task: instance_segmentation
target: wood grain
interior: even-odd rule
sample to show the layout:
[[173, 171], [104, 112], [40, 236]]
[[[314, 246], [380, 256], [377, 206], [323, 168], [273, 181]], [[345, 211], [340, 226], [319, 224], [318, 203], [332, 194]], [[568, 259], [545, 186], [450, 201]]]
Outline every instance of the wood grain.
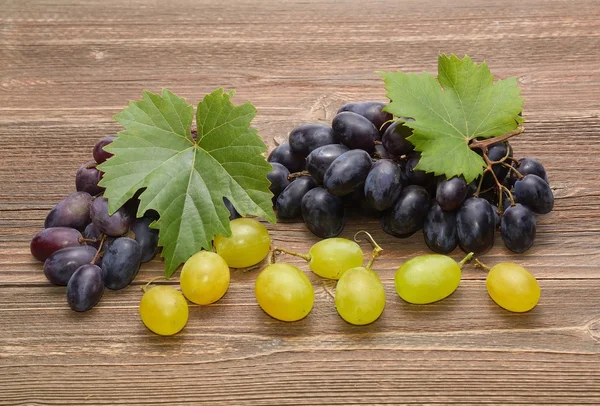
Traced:
[[[209, 405], [490, 404], [600, 404], [600, 190], [600, 8], [595, 0], [420, 1], [218, 1], [34, 1], [3, 0], [0, 9], [0, 326], [0, 405], [205, 404]], [[533, 313], [507, 314], [488, 300], [483, 272], [467, 266], [460, 289], [448, 299], [426, 307], [402, 303], [393, 290], [393, 272], [407, 258], [427, 252], [420, 234], [399, 240], [382, 233], [376, 220], [357, 216], [351, 218], [342, 236], [349, 237], [362, 228], [371, 231], [385, 250], [376, 264], [386, 288], [388, 302], [382, 319], [367, 327], [348, 326], [337, 316], [331, 295], [335, 286], [308, 273], [315, 287], [316, 307], [305, 320], [293, 324], [273, 321], [256, 306], [253, 293], [254, 272], [233, 271], [231, 289], [221, 301], [209, 307], [191, 306], [189, 323], [181, 334], [168, 338], [153, 336], [142, 324], [137, 313], [141, 285], [163, 272], [159, 260], [144, 266], [134, 284], [120, 292], [107, 292], [98, 307], [82, 315], [67, 309], [63, 288], [50, 286], [29, 251], [29, 239], [41, 228], [47, 211], [73, 189], [76, 168], [90, 159], [94, 141], [120, 130], [111, 117], [145, 89], [157, 91], [165, 86], [194, 102], [216, 87], [236, 88], [236, 101], [251, 100], [260, 110], [254, 124], [270, 147], [284, 140], [293, 126], [310, 121], [329, 121], [343, 102], [386, 98], [376, 70], [435, 71], [439, 52], [471, 55], [476, 61], [486, 60], [497, 77], [517, 76], [525, 97], [526, 132], [512, 142], [517, 156], [537, 156], [547, 168], [556, 199], [555, 211], [538, 219], [538, 236], [534, 248], [519, 257], [509, 254], [500, 241], [484, 259], [490, 265], [509, 259], [523, 264], [539, 278], [543, 297]], [[299, 223], [268, 225], [275, 245], [305, 252], [316, 239]], [[288, 260], [308, 270], [300, 260]]]

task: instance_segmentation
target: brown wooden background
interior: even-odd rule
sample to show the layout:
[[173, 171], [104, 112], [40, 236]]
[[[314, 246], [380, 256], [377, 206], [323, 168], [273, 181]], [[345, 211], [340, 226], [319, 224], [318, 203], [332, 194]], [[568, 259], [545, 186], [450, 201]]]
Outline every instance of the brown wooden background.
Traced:
[[[0, 2], [0, 404], [52, 404], [59, 405], [142, 404], [273, 405], [296, 404], [465, 404], [600, 403], [600, 4], [594, 0], [564, 1], [557, 0], [279, 1], [146, 1], [4, 0]], [[557, 199], [554, 212], [539, 218], [536, 246], [523, 256], [510, 255], [501, 242], [483, 259], [490, 265], [509, 258], [526, 266], [540, 279], [543, 299], [532, 313], [517, 315], [499, 309], [486, 295], [483, 272], [467, 266], [460, 289], [446, 301], [422, 307], [402, 303], [393, 290], [393, 272], [406, 258], [427, 252], [420, 234], [402, 241], [383, 234], [374, 220], [352, 220], [342, 235], [350, 238], [359, 228], [372, 231], [385, 250], [376, 266], [386, 286], [388, 302], [382, 319], [366, 328], [347, 325], [336, 314], [331, 295], [335, 285], [312, 276], [316, 293], [315, 309], [304, 321], [288, 324], [269, 319], [256, 305], [252, 290], [256, 272], [234, 272], [229, 293], [211, 307], [192, 306], [188, 326], [176, 337], [162, 338], [148, 332], [138, 318], [139, 286], [163, 271], [159, 261], [143, 267], [133, 287], [117, 292], [107, 291], [99, 306], [83, 315], [70, 311], [62, 287], [51, 287], [29, 252], [29, 240], [42, 226], [49, 208], [74, 190], [74, 173], [88, 159], [95, 141], [120, 129], [111, 117], [145, 89], [158, 91], [165, 86], [194, 102], [216, 87], [236, 88], [236, 102], [251, 100], [260, 110], [255, 125], [271, 147], [296, 125], [309, 121], [329, 120], [342, 102], [385, 98], [376, 70], [435, 71], [438, 52], [468, 53], [477, 61], [486, 60], [497, 77], [518, 76], [525, 99], [526, 133], [512, 141], [517, 156], [535, 156], [545, 163]], [[300, 223], [269, 226], [276, 245], [304, 252], [316, 240]]]

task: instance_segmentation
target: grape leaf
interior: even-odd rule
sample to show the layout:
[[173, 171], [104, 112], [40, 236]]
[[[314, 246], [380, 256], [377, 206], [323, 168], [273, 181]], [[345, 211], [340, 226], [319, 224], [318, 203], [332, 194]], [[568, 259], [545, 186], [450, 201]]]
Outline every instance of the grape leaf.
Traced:
[[162, 254], [165, 259], [165, 276], [170, 277], [178, 266], [201, 249], [209, 249], [215, 235], [230, 235], [229, 212], [223, 202], [223, 197], [227, 198], [241, 215], [256, 215], [275, 223], [267, 174], [272, 168], [261, 154], [266, 151], [266, 146], [250, 124], [256, 113], [254, 106], [248, 102], [237, 107], [230, 100], [234, 92], [226, 93], [221, 88], [209, 94], [198, 104], [196, 113], [197, 139], [190, 136], [194, 107], [165, 88], [160, 95], [144, 91], [142, 100], [131, 103], [114, 118], [126, 128], [105, 150], [115, 155], [97, 167], [105, 173], [100, 185], [106, 188], [104, 195], [109, 200], [109, 209], [112, 214], [139, 190], [144, 189], [139, 198], [138, 218], [151, 208], [159, 213], [160, 219], [150, 226], [159, 230], [159, 243], [163, 248]]
[[408, 139], [422, 155], [416, 169], [422, 170], [449, 178], [462, 175], [467, 182], [471, 182], [483, 173], [485, 162], [478, 154], [469, 148], [469, 142], [476, 138], [488, 138], [503, 135], [515, 129], [524, 120], [518, 115], [522, 110], [523, 99], [519, 97], [520, 90], [514, 77], [494, 82], [494, 78], [485, 62], [479, 65], [466, 56], [461, 60], [456, 56], [440, 55], [438, 59], [438, 79], [428, 73], [418, 74], [407, 74], [400, 72], [381, 72], [390, 102], [384, 109], [397, 117], [411, 117], [416, 121], [408, 121], [403, 124], [413, 129], [413, 134]]

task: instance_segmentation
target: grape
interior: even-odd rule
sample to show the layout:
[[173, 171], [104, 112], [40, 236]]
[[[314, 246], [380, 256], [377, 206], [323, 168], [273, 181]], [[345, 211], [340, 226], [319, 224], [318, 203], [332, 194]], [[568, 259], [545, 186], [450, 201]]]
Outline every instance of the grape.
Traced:
[[392, 207], [384, 215], [381, 219], [381, 224], [384, 231], [391, 235], [404, 238], [410, 236], [423, 227], [425, 219], [429, 210], [430, 200], [428, 193], [423, 187], [414, 185], [403, 188], [399, 197]]
[[354, 102], [345, 104], [336, 112], [339, 113], [346, 111], [352, 112], [360, 115], [366, 118], [373, 123], [373, 124], [382, 134], [389, 125], [388, 121], [392, 120], [393, 116], [389, 113], [383, 111], [383, 109], [386, 105], [385, 103], [372, 101], [367, 101], [365, 102]]
[[492, 207], [489, 202], [481, 198], [468, 198], [458, 210], [456, 218], [458, 242], [462, 250], [466, 252], [473, 252], [476, 254], [482, 254], [488, 251], [494, 245], [495, 231], [495, 218]]
[[541, 214], [547, 214], [552, 210], [554, 203], [554, 197], [548, 183], [538, 176], [533, 174], [528, 174], [523, 177], [523, 179], [517, 181], [514, 186], [514, 192], [513, 194], [516, 201], [526, 206], [536, 213]]
[[359, 245], [354, 241], [343, 238], [329, 238], [320, 241], [314, 244], [309, 251], [310, 260], [309, 261], [309, 266], [314, 273], [324, 278], [335, 279], [339, 279], [342, 274], [349, 269], [362, 266], [363, 260], [363, 253]]
[[509, 142], [499, 142], [489, 145], [487, 153], [489, 159], [494, 162], [496, 161], [500, 161], [506, 157], [513, 157], [513, 151], [512, 147]]
[[155, 258], [158, 251], [159, 230], [150, 228], [150, 224], [156, 219], [145, 215], [144, 217], [135, 219], [131, 226], [131, 230], [135, 234], [135, 238], [141, 249], [141, 262], [143, 263], [148, 262]]
[[349, 151], [349, 148], [341, 144], [331, 144], [316, 149], [309, 154], [306, 161], [306, 168], [312, 177], [319, 183], [323, 183], [324, 174], [335, 159], [344, 153]]
[[335, 143], [335, 139], [333, 129], [327, 125], [319, 124], [304, 124], [292, 130], [289, 136], [289, 143], [291, 150], [295, 153], [305, 157], [311, 153], [312, 151], [319, 147]]
[[33, 256], [38, 260], [43, 262], [55, 252], [63, 248], [71, 246], [79, 246], [80, 244], [79, 239], [83, 237], [78, 230], [72, 228], [62, 227], [50, 227], [42, 230], [34, 236], [30, 244], [30, 249]]
[[367, 177], [372, 165], [371, 158], [368, 153], [362, 150], [351, 150], [341, 155], [335, 159], [325, 173], [323, 182], [326, 189], [331, 193], [337, 196], [342, 196], [350, 193], [364, 182]]
[[160, 285], [149, 288], [142, 297], [139, 307], [140, 316], [145, 326], [154, 333], [165, 336], [174, 335], [183, 329], [187, 322], [189, 314], [188, 304], [184, 297], [180, 292], [169, 286]]
[[318, 187], [312, 189], [305, 194], [301, 202], [301, 213], [307, 227], [312, 233], [321, 238], [327, 238], [334, 237], [340, 234], [344, 227], [344, 210], [343, 201], [338, 197], [329, 193], [323, 188]]
[[123, 235], [128, 231], [131, 221], [130, 212], [124, 207], [119, 208], [116, 212], [109, 216], [108, 211], [108, 202], [106, 198], [102, 197], [97, 197], [92, 201], [90, 208], [90, 213], [92, 221], [97, 228], [103, 233], [115, 237]]
[[344, 111], [336, 115], [332, 122], [333, 129], [337, 142], [345, 145], [352, 149], [360, 149], [368, 151], [372, 151], [376, 141], [379, 137], [379, 131], [368, 119], [358, 114], [352, 112]]
[[92, 195], [97, 195], [103, 192], [104, 188], [98, 186], [98, 182], [100, 181], [102, 174], [96, 167], [96, 161], [90, 161], [79, 168], [76, 174], [76, 190], [86, 192]]
[[96, 249], [90, 246], [83, 245], [63, 248], [55, 252], [45, 260], [43, 269], [46, 277], [53, 285], [66, 286], [74, 272], [83, 265], [91, 263], [96, 254]]
[[80, 312], [89, 310], [95, 306], [100, 300], [104, 292], [102, 269], [96, 265], [87, 264], [79, 267], [73, 274], [69, 280], [67, 286], [67, 301], [71, 309]]
[[377, 320], [382, 313], [385, 307], [385, 293], [383, 285], [378, 275], [373, 271], [364, 267], [361, 266], [349, 269], [342, 274], [336, 286], [335, 297], [335, 303], [338, 313], [346, 322], [356, 325], [364, 325], [369, 324]]
[[389, 153], [396, 156], [400, 156], [408, 154], [414, 150], [414, 145], [406, 138], [412, 135], [412, 129], [404, 125], [400, 120], [391, 124], [384, 133], [382, 139], [382, 144]]
[[83, 238], [90, 240], [97, 240], [97, 242], [87, 242], [85, 243], [93, 247], [98, 248], [99, 246], [99, 240], [102, 236], [102, 232], [92, 223], [91, 223], [86, 226], [86, 227], [82, 234]]
[[519, 164], [517, 170], [524, 176], [529, 174], [533, 174], [538, 176], [548, 183], [548, 179], [546, 171], [542, 164], [534, 158], [523, 158], [518, 161]]
[[425, 219], [423, 230], [425, 242], [430, 249], [435, 252], [441, 254], [447, 254], [454, 250], [458, 244], [458, 239], [456, 229], [456, 216], [455, 212], [447, 211], [444, 210], [435, 202], [430, 209]]
[[415, 304], [429, 304], [444, 299], [453, 293], [459, 287], [461, 276], [461, 268], [458, 263], [448, 256], [436, 254], [418, 256], [407, 261], [399, 267], [395, 275], [395, 287], [398, 294], [401, 298], [407, 302]]
[[314, 179], [309, 176], [300, 176], [288, 185], [279, 196], [276, 202], [277, 215], [281, 219], [293, 219], [299, 217], [301, 213], [301, 202], [304, 195], [310, 190], [318, 186]]
[[201, 305], [207, 305], [218, 301], [226, 292], [229, 286], [230, 280], [230, 270], [224, 259], [217, 254], [209, 251], [200, 251], [188, 259], [185, 263], [181, 271], [180, 278], [180, 283], [182, 291], [185, 297], [192, 302]]
[[273, 194], [273, 203], [275, 203], [278, 197], [281, 193], [290, 183], [288, 177], [290, 173], [286, 167], [279, 163], [273, 162], [271, 164], [273, 169], [267, 174], [267, 178], [271, 183], [269, 189]]
[[364, 194], [367, 202], [375, 209], [381, 211], [385, 210], [392, 206], [402, 191], [402, 178], [399, 166], [394, 161], [382, 159], [376, 162], [372, 167], [365, 181], [364, 188]]
[[217, 235], [214, 240], [214, 244], [216, 251], [227, 263], [230, 267], [237, 268], [245, 268], [255, 265], [260, 262], [268, 255], [270, 247], [271, 241], [268, 231], [259, 221], [249, 218], [241, 218], [230, 221], [231, 237]]
[[419, 170], [414, 170], [414, 168], [418, 163], [420, 159], [420, 153], [413, 153], [409, 155], [405, 169], [405, 175], [408, 180], [409, 184], [414, 185], [426, 186], [431, 182], [433, 178], [433, 174], [429, 173]]
[[375, 144], [374, 149], [372, 156], [376, 158], [385, 159], [394, 159], [394, 155], [393, 155], [381, 144]]
[[46, 217], [44, 226], [45, 228], [54, 227], [68, 227], [77, 229], [81, 231], [85, 229], [86, 225], [90, 223], [90, 206], [92, 199], [90, 194], [86, 192], [77, 192], [68, 196], [53, 208]]
[[106, 287], [112, 290], [119, 290], [124, 288], [130, 284], [134, 279], [138, 272], [141, 264], [142, 251], [140, 246], [136, 240], [126, 237], [122, 237], [114, 240], [105, 251], [102, 260], [102, 269], [104, 273], [104, 283]]
[[310, 312], [314, 303], [314, 290], [310, 281], [304, 273], [299, 269], [292, 265], [284, 263], [275, 263], [265, 268], [259, 275], [256, 280], [255, 287], [255, 293], [258, 304], [268, 315], [276, 319], [284, 321], [297, 321], [307, 316]]
[[516, 204], [515, 206], [509, 207], [505, 210], [501, 219], [501, 236], [507, 248], [513, 252], [518, 253], [522, 253], [528, 250], [533, 244], [536, 233], [536, 221], [532, 212], [526, 207], [520, 204]]
[[501, 307], [512, 312], [526, 312], [534, 308], [539, 301], [541, 293], [539, 285], [535, 277], [528, 271], [524, 268], [516, 264], [508, 262], [496, 264], [489, 272], [486, 281], [487, 290], [493, 301]]
[[224, 197], [223, 200], [223, 202], [226, 207], [229, 211], [230, 213], [229, 220], [234, 220], [232, 219], [240, 218], [241, 216], [237, 211], [233, 205], [228, 199]]
[[93, 156], [95, 161], [99, 164], [103, 163], [108, 159], [114, 155], [108, 152], [103, 149], [106, 145], [110, 144], [113, 140], [118, 138], [113, 136], [109, 136], [102, 139], [95, 144], [93, 151]]
[[436, 200], [437, 202], [443, 210], [453, 211], [459, 208], [467, 196], [468, 188], [464, 178], [460, 177], [454, 177], [450, 179], [443, 179], [437, 184], [436, 195]]
[[268, 162], [273, 163], [279, 163], [283, 165], [292, 173], [303, 171], [305, 167], [305, 158], [301, 155], [294, 153], [291, 148], [289, 144], [285, 143], [278, 146], [269, 154], [268, 158]]

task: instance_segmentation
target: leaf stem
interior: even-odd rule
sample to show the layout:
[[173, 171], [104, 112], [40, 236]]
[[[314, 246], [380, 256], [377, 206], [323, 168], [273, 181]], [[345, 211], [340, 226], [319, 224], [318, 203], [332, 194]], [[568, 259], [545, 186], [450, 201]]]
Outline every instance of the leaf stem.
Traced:
[[477, 148], [482, 150], [487, 149], [487, 147], [498, 142], [504, 141], [512, 137], [520, 134], [524, 132], [525, 130], [523, 126], [518, 126], [516, 129], [504, 135], [479, 141], [475, 141], [469, 144], [469, 148], [473, 149]]
[[357, 243], [361, 241], [357, 239], [357, 237], [360, 233], [364, 233], [371, 244], [373, 248], [373, 250], [371, 258], [367, 264], [366, 268], [370, 270], [375, 260], [380, 254], [383, 250], [377, 243], [374, 239], [371, 234], [366, 231], [362, 230], [360, 230], [354, 235], [354, 239]]

